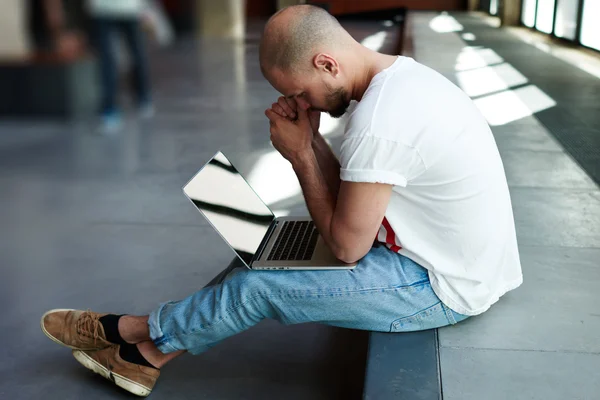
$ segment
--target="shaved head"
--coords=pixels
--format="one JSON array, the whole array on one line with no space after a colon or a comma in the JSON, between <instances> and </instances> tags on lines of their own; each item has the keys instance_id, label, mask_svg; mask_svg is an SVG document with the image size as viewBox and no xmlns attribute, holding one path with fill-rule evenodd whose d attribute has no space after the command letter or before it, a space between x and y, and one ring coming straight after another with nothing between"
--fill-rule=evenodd
<instances>
[{"instance_id":1,"label":"shaved head","mask_svg":"<svg viewBox=\"0 0 600 400\"><path fill-rule=\"evenodd\" d=\"M271 17L265 27L259 50L261 72L273 87L284 96L277 101L285 101L291 110L308 110L326 112L335 118L344 114L353 100L360 100L376 73L390 66L396 61L396 57L378 53L357 42L340 24L335 18L322 8L309 5L299 5L285 8Z\"/></svg>"},{"instance_id":2,"label":"shaved head","mask_svg":"<svg viewBox=\"0 0 600 400\"><path fill-rule=\"evenodd\" d=\"M265 75L275 68L281 71L299 71L310 67L312 56L318 51L326 51L336 46L342 46L352 39L335 18L322 8L309 5L300 5L286 8L273 15L266 25L260 46L260 61L261 69Z\"/></svg>"},{"instance_id":3,"label":"shaved head","mask_svg":"<svg viewBox=\"0 0 600 400\"><path fill-rule=\"evenodd\" d=\"M304 110L309 108L315 111L328 112L331 116L338 117L344 114L352 100L353 92L358 77L364 75L368 70L364 68L366 58L374 56L345 30L335 18L322 8L309 5L299 5L285 8L271 17L266 25L260 45L260 64L263 75L278 92Z\"/></svg>"}]
</instances>

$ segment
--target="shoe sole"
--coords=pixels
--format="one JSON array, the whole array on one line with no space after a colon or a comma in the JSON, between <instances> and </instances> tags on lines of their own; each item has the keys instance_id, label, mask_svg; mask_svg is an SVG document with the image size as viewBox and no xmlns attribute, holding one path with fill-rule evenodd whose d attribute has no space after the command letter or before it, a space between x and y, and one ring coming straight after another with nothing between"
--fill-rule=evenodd
<instances>
[{"instance_id":1,"label":"shoe sole","mask_svg":"<svg viewBox=\"0 0 600 400\"><path fill-rule=\"evenodd\" d=\"M79 311L74 309L54 309L45 313L41 318L40 322L43 333L50 339L54 342L63 346L69 348L73 350L88 351L100 350L106 347L85 348L81 348L68 345L51 335L46 329L44 325L44 320L46 316L50 314L56 312Z\"/></svg>"},{"instance_id":2,"label":"shoe sole","mask_svg":"<svg viewBox=\"0 0 600 400\"><path fill-rule=\"evenodd\" d=\"M86 368L104 377L123 389L135 395L142 397L148 397L152 390L119 374L112 372L82 351L74 350L73 355L76 360Z\"/></svg>"}]
</instances>

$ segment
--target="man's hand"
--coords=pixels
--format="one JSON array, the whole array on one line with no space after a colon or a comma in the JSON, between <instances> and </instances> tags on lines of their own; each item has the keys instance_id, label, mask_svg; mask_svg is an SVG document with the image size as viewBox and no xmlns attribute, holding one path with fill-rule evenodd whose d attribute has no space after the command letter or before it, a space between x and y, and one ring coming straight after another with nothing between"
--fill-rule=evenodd
<instances>
[{"instance_id":1,"label":"man's hand","mask_svg":"<svg viewBox=\"0 0 600 400\"><path fill-rule=\"evenodd\" d=\"M286 118L291 121L296 121L298 117L298 104L294 98L289 98L281 96L276 103L272 103L272 110L279 115L284 118ZM312 129L313 135L319 134L320 118L321 112L309 109L308 113L309 113L310 124Z\"/></svg>"},{"instance_id":2,"label":"man's hand","mask_svg":"<svg viewBox=\"0 0 600 400\"><path fill-rule=\"evenodd\" d=\"M319 130L320 124L321 112L320 111L316 111L311 109L310 111L309 109L309 117L312 130L313 134L313 137L317 135L320 135Z\"/></svg>"},{"instance_id":3,"label":"man's hand","mask_svg":"<svg viewBox=\"0 0 600 400\"><path fill-rule=\"evenodd\" d=\"M276 113L282 117L287 119L294 122L297 118L297 109L298 107L296 101L292 98L287 98L282 96L278 98L277 103L273 103L271 109Z\"/></svg>"},{"instance_id":4,"label":"man's hand","mask_svg":"<svg viewBox=\"0 0 600 400\"><path fill-rule=\"evenodd\" d=\"M83 53L84 49L84 43L83 36L77 32L70 31L72 32L64 32L55 38L55 45L57 54L62 58L68 60L73 59L79 56Z\"/></svg>"},{"instance_id":5,"label":"man's hand","mask_svg":"<svg viewBox=\"0 0 600 400\"><path fill-rule=\"evenodd\" d=\"M278 109L278 113L273 109L268 109L264 112L270 122L271 141L280 154L294 165L300 160L313 154L312 144L313 134L309 117L308 110L299 108L294 112L298 116L296 121L290 120L290 117L283 117L280 113L282 110ZM282 111L287 115L292 115L287 112Z\"/></svg>"}]
</instances>

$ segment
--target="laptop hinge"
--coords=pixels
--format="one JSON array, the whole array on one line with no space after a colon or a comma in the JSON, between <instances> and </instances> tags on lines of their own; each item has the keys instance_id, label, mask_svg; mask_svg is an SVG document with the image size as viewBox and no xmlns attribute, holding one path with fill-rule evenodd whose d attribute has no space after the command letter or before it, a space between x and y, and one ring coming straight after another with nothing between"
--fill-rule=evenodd
<instances>
[{"instance_id":1,"label":"laptop hinge","mask_svg":"<svg viewBox=\"0 0 600 400\"><path fill-rule=\"evenodd\" d=\"M250 267L255 261L261 260L260 259L270 239L277 226L278 222L277 220L273 220L267 232L263 238L261 242L257 251L252 258L250 263Z\"/></svg>"}]
</instances>

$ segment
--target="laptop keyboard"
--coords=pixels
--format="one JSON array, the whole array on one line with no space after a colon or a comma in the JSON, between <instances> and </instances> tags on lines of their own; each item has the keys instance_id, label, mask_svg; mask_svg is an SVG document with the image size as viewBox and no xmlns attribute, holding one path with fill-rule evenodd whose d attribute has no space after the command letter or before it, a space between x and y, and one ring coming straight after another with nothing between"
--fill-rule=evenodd
<instances>
[{"instance_id":1,"label":"laptop keyboard","mask_svg":"<svg viewBox=\"0 0 600 400\"><path fill-rule=\"evenodd\" d=\"M314 252L318 238L318 232L315 227L313 221L284 221L282 229L267 259L269 261L295 261L310 260Z\"/></svg>"}]
</instances>

